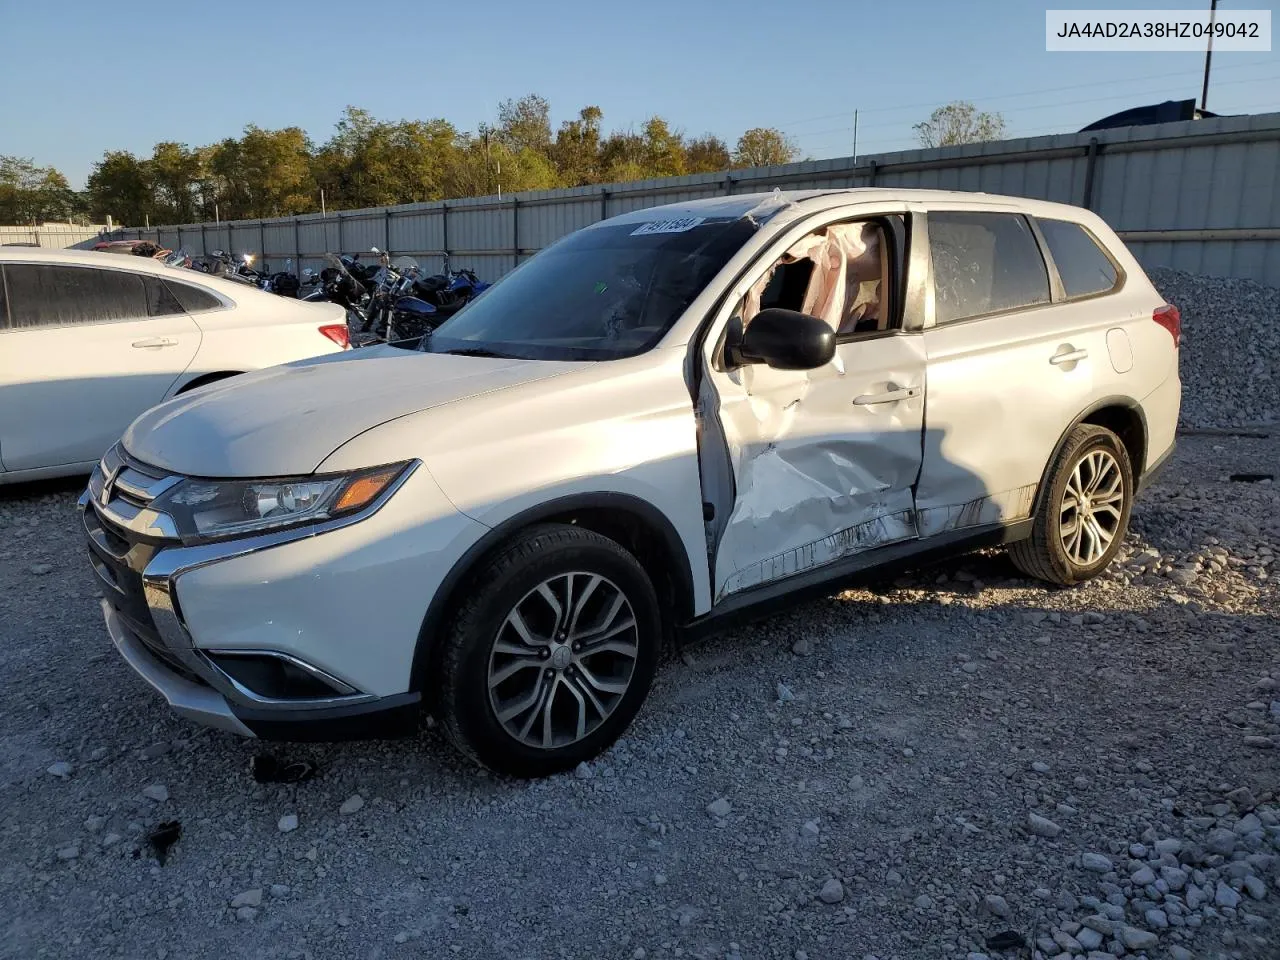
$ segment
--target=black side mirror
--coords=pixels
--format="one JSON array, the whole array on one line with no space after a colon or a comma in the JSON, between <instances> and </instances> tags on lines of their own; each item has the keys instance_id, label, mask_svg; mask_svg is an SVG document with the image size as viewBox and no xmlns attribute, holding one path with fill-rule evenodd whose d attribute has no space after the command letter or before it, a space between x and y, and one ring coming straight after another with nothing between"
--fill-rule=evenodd
<instances>
[{"instance_id":1,"label":"black side mirror","mask_svg":"<svg viewBox=\"0 0 1280 960\"><path fill-rule=\"evenodd\" d=\"M727 333L725 356L730 365L735 366L751 363L764 363L772 368L786 370L808 370L820 367L833 360L836 344L836 332L822 319L796 311L777 308L770 308L758 312L743 332L739 318L734 318Z\"/></svg>"}]
</instances>

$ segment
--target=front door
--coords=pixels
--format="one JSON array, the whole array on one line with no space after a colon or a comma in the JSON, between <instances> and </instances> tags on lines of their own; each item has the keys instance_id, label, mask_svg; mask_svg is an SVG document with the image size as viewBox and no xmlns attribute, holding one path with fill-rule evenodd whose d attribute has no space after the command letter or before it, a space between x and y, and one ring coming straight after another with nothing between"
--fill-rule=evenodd
<instances>
[{"instance_id":1,"label":"front door","mask_svg":"<svg viewBox=\"0 0 1280 960\"><path fill-rule=\"evenodd\" d=\"M143 281L156 285L157 278L128 271L84 266L8 263L3 267L8 303L9 325L0 330L0 438L6 470L16 471L96 461L138 415L162 401L196 354L201 336L198 325L176 306L162 283L152 292Z\"/></svg>"},{"instance_id":2,"label":"front door","mask_svg":"<svg viewBox=\"0 0 1280 960\"><path fill-rule=\"evenodd\" d=\"M898 215L852 222L836 222L780 241L779 253L737 286L718 328L739 317L746 328L759 309L781 306L824 318L839 332L834 360L816 370L784 371L756 363L728 369L716 327L708 338L704 354L707 395L701 407L705 499L712 503L718 516L709 526L715 600L814 569L868 549L916 537L913 489L921 464L926 362L921 333L904 331L900 277L906 246L904 217ZM724 454L726 481L716 493L710 455L717 446Z\"/></svg>"}]
</instances>

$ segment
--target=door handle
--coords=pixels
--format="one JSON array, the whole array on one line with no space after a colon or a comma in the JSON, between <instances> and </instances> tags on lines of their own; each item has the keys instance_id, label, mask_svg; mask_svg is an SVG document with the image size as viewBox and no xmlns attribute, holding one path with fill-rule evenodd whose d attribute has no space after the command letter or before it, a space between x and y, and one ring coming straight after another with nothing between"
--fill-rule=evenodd
<instances>
[{"instance_id":1,"label":"door handle","mask_svg":"<svg viewBox=\"0 0 1280 960\"><path fill-rule=\"evenodd\" d=\"M906 387L878 394L860 395L853 400L854 405L871 405L895 402L919 396L921 391L921 387Z\"/></svg>"},{"instance_id":2,"label":"door handle","mask_svg":"<svg viewBox=\"0 0 1280 960\"><path fill-rule=\"evenodd\" d=\"M178 340L165 337L156 337L135 341L131 344L134 348L155 349L178 345Z\"/></svg>"},{"instance_id":3,"label":"door handle","mask_svg":"<svg viewBox=\"0 0 1280 960\"><path fill-rule=\"evenodd\" d=\"M1082 349L1069 350L1068 352L1055 354L1048 359L1051 364L1058 365L1077 362L1088 357L1088 350Z\"/></svg>"}]
</instances>

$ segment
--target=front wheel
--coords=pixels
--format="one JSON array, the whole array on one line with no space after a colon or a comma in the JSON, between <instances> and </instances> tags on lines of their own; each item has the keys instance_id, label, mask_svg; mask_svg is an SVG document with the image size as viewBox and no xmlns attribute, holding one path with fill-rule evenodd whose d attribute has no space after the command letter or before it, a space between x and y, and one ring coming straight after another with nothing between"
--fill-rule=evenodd
<instances>
[{"instance_id":1,"label":"front wheel","mask_svg":"<svg viewBox=\"0 0 1280 960\"><path fill-rule=\"evenodd\" d=\"M1106 568L1118 551L1127 531L1134 495L1134 477L1126 447L1113 432L1097 425L1081 424L1071 432L1057 454L1049 473L1049 485L1033 524L1032 536L1011 546L1008 553L1016 566L1025 574L1054 584L1069 586L1092 578Z\"/></svg>"},{"instance_id":2,"label":"front wheel","mask_svg":"<svg viewBox=\"0 0 1280 960\"><path fill-rule=\"evenodd\" d=\"M500 549L472 580L444 638L438 686L438 718L447 736L461 752L496 772L523 777L538 777L569 769L607 749L631 723L647 695L656 668L662 634L661 616L653 586L638 561L617 542L574 525L546 524L528 530Z\"/></svg>"}]
</instances>

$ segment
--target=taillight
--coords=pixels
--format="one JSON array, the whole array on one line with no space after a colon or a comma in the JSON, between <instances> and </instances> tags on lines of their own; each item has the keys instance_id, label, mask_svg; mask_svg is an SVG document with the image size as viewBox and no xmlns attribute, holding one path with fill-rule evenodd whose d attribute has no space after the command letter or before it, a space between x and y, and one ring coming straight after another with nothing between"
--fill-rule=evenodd
<instances>
[{"instance_id":1,"label":"taillight","mask_svg":"<svg viewBox=\"0 0 1280 960\"><path fill-rule=\"evenodd\" d=\"M320 333L344 349L349 348L350 343L348 326L344 323L342 324L326 325L319 328Z\"/></svg>"},{"instance_id":2,"label":"taillight","mask_svg":"<svg viewBox=\"0 0 1280 960\"><path fill-rule=\"evenodd\" d=\"M1181 323L1180 311L1177 307L1169 304L1165 304L1153 310L1152 319L1157 323L1169 331L1173 338L1175 347L1180 345Z\"/></svg>"}]
</instances>

